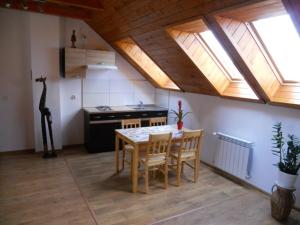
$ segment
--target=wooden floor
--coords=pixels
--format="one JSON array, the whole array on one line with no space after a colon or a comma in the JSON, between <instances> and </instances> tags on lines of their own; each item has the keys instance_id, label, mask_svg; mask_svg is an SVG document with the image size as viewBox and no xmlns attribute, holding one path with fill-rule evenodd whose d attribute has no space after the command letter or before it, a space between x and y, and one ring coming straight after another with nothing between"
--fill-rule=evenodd
<instances>
[{"instance_id":1,"label":"wooden floor","mask_svg":"<svg viewBox=\"0 0 300 225\"><path fill-rule=\"evenodd\" d=\"M0 155L0 225L7 225L21 224L26 225L96 225L147 224L169 224L176 225L180 224L231 225L262 225L281 224L270 218L270 210L268 197L260 193L238 185L214 173L208 167L201 165L199 182L195 184L189 180L190 174L187 167L182 186L178 187L174 186L175 180L175 174L171 171L169 190L162 189L164 183L150 177L150 187L149 194L143 194L143 179L139 183L139 192L135 194L130 193L130 183L128 179L129 171L125 171L119 175L114 175L113 153L106 153L89 155L81 148L66 151L55 159L44 160L37 154ZM300 213L294 210L286 224L300 224Z\"/></svg>"}]
</instances>

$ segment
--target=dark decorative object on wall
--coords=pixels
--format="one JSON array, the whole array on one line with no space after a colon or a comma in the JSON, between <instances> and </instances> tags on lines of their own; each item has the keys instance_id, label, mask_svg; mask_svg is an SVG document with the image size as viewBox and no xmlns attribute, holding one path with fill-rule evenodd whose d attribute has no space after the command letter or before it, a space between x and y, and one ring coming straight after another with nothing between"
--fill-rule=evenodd
<instances>
[{"instance_id":1,"label":"dark decorative object on wall","mask_svg":"<svg viewBox=\"0 0 300 225\"><path fill-rule=\"evenodd\" d=\"M75 43L77 41L75 33L75 31L74 29L71 37L72 46L71 44L72 49L73 48L76 48Z\"/></svg>"},{"instance_id":2,"label":"dark decorative object on wall","mask_svg":"<svg viewBox=\"0 0 300 225\"><path fill-rule=\"evenodd\" d=\"M41 113L41 122L42 132L44 151L43 158L48 158L55 157L57 156L54 147L52 129L52 122L51 113L49 109L50 108L45 107L46 101L47 86L46 85L46 77L44 77L40 76L42 77L36 79L36 82L42 82L43 84L43 90L41 96L39 105L39 109ZM46 123L46 119L47 121L47 122L49 133L51 143L51 147L52 149L51 154L49 154L48 149L47 138Z\"/></svg>"}]
</instances>

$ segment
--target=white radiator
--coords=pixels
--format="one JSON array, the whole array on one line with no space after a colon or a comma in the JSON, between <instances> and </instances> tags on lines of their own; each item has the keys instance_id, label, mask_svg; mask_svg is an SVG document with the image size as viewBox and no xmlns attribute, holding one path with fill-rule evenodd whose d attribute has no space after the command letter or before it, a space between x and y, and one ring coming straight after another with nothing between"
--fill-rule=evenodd
<instances>
[{"instance_id":1,"label":"white radiator","mask_svg":"<svg viewBox=\"0 0 300 225\"><path fill-rule=\"evenodd\" d=\"M250 177L251 163L252 159L253 143L249 141L237 138L223 133L218 132L213 134L218 137L214 159L214 166L232 175L242 179L249 179Z\"/></svg>"}]
</instances>

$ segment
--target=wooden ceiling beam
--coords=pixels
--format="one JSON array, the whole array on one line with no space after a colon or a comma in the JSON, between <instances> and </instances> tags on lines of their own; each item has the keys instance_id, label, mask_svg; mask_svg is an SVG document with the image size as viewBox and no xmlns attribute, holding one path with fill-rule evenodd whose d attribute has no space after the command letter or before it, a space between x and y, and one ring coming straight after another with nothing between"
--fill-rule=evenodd
<instances>
[{"instance_id":1,"label":"wooden ceiling beam","mask_svg":"<svg viewBox=\"0 0 300 225\"><path fill-rule=\"evenodd\" d=\"M30 1L28 1L26 5L29 8L25 9L24 8L21 2L21 1L12 0L9 9L14 9L33 12L41 13L60 16L73 18L85 20L90 20L91 18L90 12L87 10L74 7L58 6L60 5L49 3L41 3ZM6 0L0 0L0 7L7 8L5 4L6 4Z\"/></svg>"},{"instance_id":2,"label":"wooden ceiling beam","mask_svg":"<svg viewBox=\"0 0 300 225\"><path fill-rule=\"evenodd\" d=\"M178 23L181 23L186 20L190 20L203 15L229 7L240 4L260 1L264 0L228 0L224 1L216 0L204 1L186 0L168 1L170 0L150 1L127 0L128 4L120 8L116 6L120 1L113 1L109 0L105 1L103 0L103 3L106 7L103 14L94 14L92 27L96 30L100 29L102 38L107 38L111 43L129 35L133 36L137 36L145 34L157 29Z\"/></svg>"},{"instance_id":3,"label":"wooden ceiling beam","mask_svg":"<svg viewBox=\"0 0 300 225\"><path fill-rule=\"evenodd\" d=\"M104 10L104 8L100 0L90 0L86 1L78 0L47 0L47 2L58 4L60 5L71 6L88 9L91 10L96 10L100 11Z\"/></svg>"},{"instance_id":4,"label":"wooden ceiling beam","mask_svg":"<svg viewBox=\"0 0 300 225\"><path fill-rule=\"evenodd\" d=\"M237 8L235 7L231 9L227 10L223 10L223 12L218 12L218 16L232 19L244 22L247 22L265 18L285 14L286 12L285 8L281 1L282 0L265 0L267 1L256 2L258 3L247 4L243 6L241 6Z\"/></svg>"},{"instance_id":5,"label":"wooden ceiling beam","mask_svg":"<svg viewBox=\"0 0 300 225\"><path fill-rule=\"evenodd\" d=\"M232 42L225 33L220 25L217 21L215 16L211 15L206 15L204 19L208 26L210 30L211 30L222 45L232 60L235 65L244 76L244 78L248 83L257 96L259 98L265 103L269 102L270 100L269 98L257 80L252 72L248 67L243 58L236 49Z\"/></svg>"}]
</instances>

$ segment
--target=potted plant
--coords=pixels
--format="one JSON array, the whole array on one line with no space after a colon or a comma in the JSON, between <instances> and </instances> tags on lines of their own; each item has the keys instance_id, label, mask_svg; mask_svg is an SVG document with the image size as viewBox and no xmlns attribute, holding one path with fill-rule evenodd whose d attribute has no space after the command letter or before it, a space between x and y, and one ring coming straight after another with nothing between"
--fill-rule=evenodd
<instances>
[{"instance_id":1,"label":"potted plant","mask_svg":"<svg viewBox=\"0 0 300 225\"><path fill-rule=\"evenodd\" d=\"M185 116L191 112L188 112L184 113L182 109L182 102L180 99L178 102L178 111L172 110L171 111L174 115L175 113L175 119L177 122L177 126L178 130L181 130L183 126L183 121L182 121Z\"/></svg>"},{"instance_id":2,"label":"potted plant","mask_svg":"<svg viewBox=\"0 0 300 225\"><path fill-rule=\"evenodd\" d=\"M285 144L282 129L282 123L278 123L273 126L274 132L273 138L274 144L272 151L274 155L278 156L279 162L274 165L278 167L278 172L277 185L283 188L290 189L295 189L295 184L300 166L300 162L298 161L298 157L300 154L300 147L298 139L293 135L288 134L287 148L284 147Z\"/></svg>"}]
</instances>

